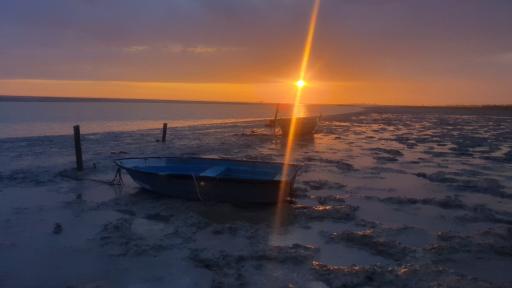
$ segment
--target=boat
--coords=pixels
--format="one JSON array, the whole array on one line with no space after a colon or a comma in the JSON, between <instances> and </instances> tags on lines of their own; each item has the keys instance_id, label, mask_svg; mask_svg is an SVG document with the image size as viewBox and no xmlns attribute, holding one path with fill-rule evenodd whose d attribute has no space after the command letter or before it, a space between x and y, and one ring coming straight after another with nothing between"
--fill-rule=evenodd
<instances>
[{"instance_id":1,"label":"boat","mask_svg":"<svg viewBox=\"0 0 512 288\"><path fill-rule=\"evenodd\" d=\"M286 164L287 170L286 177L282 177L284 163L206 158L180 157L145 157L141 158L128 158L118 159L113 162L120 168L124 169L137 184L145 189L156 193L179 198L191 200L243 203L276 203L281 199L285 199L292 191L296 176L301 166L294 164ZM283 183L283 197L278 196Z\"/></svg>"},{"instance_id":2,"label":"boat","mask_svg":"<svg viewBox=\"0 0 512 288\"><path fill-rule=\"evenodd\" d=\"M294 134L297 136L308 136L313 135L316 129L317 125L319 121L319 116L310 116L308 117L296 117L295 132ZM281 118L277 120L284 136L288 136L289 134L292 118Z\"/></svg>"}]
</instances>

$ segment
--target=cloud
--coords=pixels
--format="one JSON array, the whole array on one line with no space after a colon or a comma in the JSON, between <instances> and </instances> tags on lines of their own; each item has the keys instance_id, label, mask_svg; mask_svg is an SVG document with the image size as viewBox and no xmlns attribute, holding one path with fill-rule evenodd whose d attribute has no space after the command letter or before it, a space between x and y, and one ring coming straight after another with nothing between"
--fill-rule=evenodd
<instances>
[{"instance_id":1,"label":"cloud","mask_svg":"<svg viewBox=\"0 0 512 288\"><path fill-rule=\"evenodd\" d=\"M147 46L128 46L130 47L125 47L121 49L125 52L132 53L139 53L149 49L151 47Z\"/></svg>"},{"instance_id":2,"label":"cloud","mask_svg":"<svg viewBox=\"0 0 512 288\"><path fill-rule=\"evenodd\" d=\"M221 52L225 52L236 51L241 50L241 48L235 47L217 47L213 46L197 45L198 46L189 47L184 50L187 52L197 54L208 54Z\"/></svg>"},{"instance_id":3,"label":"cloud","mask_svg":"<svg viewBox=\"0 0 512 288\"><path fill-rule=\"evenodd\" d=\"M491 55L488 59L493 62L495 63L504 64L512 64L512 51L509 51L509 52L494 54L496 55Z\"/></svg>"},{"instance_id":4,"label":"cloud","mask_svg":"<svg viewBox=\"0 0 512 288\"><path fill-rule=\"evenodd\" d=\"M179 53L202 54L212 54L217 53L226 52L239 51L244 49L240 47L218 46L206 45L198 44L200 45L187 46L180 44L171 44L164 47L163 50L170 53Z\"/></svg>"},{"instance_id":5,"label":"cloud","mask_svg":"<svg viewBox=\"0 0 512 288\"><path fill-rule=\"evenodd\" d=\"M222 49L218 47L206 46L199 45L199 46L185 48L187 49L184 51L189 52L195 54L209 54L217 52L221 50Z\"/></svg>"}]
</instances>

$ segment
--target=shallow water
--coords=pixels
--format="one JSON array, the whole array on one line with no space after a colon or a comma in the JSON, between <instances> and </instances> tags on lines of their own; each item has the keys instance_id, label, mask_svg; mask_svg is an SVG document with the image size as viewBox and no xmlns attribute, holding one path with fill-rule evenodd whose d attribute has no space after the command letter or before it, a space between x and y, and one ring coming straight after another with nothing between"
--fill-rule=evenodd
<instances>
[{"instance_id":1,"label":"shallow water","mask_svg":"<svg viewBox=\"0 0 512 288\"><path fill-rule=\"evenodd\" d=\"M175 127L202 124L220 123L244 120L267 119L274 117L275 109L275 104L250 104L166 102L159 103L145 102L77 102L73 101L51 102L40 102L36 101L24 102L16 102L0 101L0 138L51 135L61 135L70 134L73 125L80 124L82 133L89 133L113 131L129 131L161 127L163 122L168 122L169 127ZM327 105L307 105L302 109L304 116L313 115L326 115L344 113L358 110L354 107ZM290 115L291 106L281 105L279 115L285 117Z\"/></svg>"}]
</instances>

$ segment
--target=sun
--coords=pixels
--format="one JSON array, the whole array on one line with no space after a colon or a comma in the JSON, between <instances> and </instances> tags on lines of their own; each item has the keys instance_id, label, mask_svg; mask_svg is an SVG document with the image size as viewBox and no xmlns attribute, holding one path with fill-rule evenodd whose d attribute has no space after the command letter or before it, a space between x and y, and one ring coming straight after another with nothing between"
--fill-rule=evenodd
<instances>
[{"instance_id":1,"label":"sun","mask_svg":"<svg viewBox=\"0 0 512 288\"><path fill-rule=\"evenodd\" d=\"M298 87L301 88L305 86L306 84L307 83L303 80L299 80L294 84Z\"/></svg>"}]
</instances>

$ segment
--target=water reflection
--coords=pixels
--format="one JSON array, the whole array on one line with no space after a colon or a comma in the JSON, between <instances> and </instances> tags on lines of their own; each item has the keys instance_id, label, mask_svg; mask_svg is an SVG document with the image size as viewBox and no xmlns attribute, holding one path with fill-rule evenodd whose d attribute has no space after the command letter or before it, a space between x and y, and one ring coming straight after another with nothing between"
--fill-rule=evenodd
<instances>
[{"instance_id":1,"label":"water reflection","mask_svg":"<svg viewBox=\"0 0 512 288\"><path fill-rule=\"evenodd\" d=\"M70 133L70 128L76 124L80 124L83 133L92 133L112 131L129 131L161 127L163 122L167 122L171 127L250 120L269 119L273 118L275 111L275 104L219 104L197 103L127 103L105 102L2 102L0 106L0 137L17 137L47 135L65 135ZM360 108L353 107L330 105L301 105L297 112L302 116L317 115L326 115L356 111ZM285 118L291 116L293 105L281 104L279 116Z\"/></svg>"}]
</instances>

